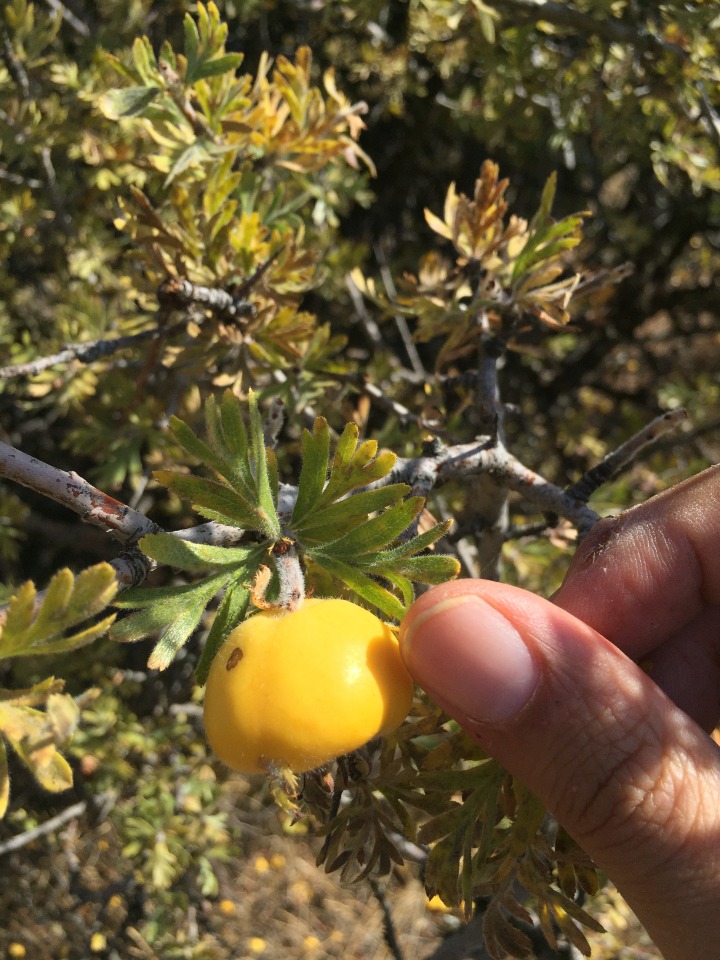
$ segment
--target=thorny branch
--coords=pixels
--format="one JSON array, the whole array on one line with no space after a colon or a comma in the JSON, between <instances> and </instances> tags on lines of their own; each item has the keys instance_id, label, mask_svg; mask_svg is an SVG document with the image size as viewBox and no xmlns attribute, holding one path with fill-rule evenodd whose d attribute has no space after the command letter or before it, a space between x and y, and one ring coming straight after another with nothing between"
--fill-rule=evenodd
<instances>
[{"instance_id":1,"label":"thorny branch","mask_svg":"<svg viewBox=\"0 0 720 960\"><path fill-rule=\"evenodd\" d=\"M447 446L437 437L427 445L424 455L412 458L400 458L387 476L371 486L408 482L415 493L423 496L453 480L488 475L502 488L518 492L543 512L557 514L572 522L582 538L601 517L584 502L599 485L614 476L642 450L686 419L685 411L678 410L662 415L612 453L570 488L564 489L531 470L509 452L499 440L493 443L490 438L481 438L471 443ZM95 487L76 473L52 466L0 441L0 476L14 481L68 508L89 524L102 528L127 549L111 562L121 588L141 583L153 565L140 552L136 545L141 536L161 529L145 515ZM242 529L210 521L184 530L174 531L172 535L197 543L229 545L239 542L245 533ZM295 488L283 484L281 509L285 514L290 511Z\"/></svg>"},{"instance_id":2,"label":"thorny branch","mask_svg":"<svg viewBox=\"0 0 720 960\"><path fill-rule=\"evenodd\" d=\"M611 453L574 483L566 489L565 493L586 503L598 488L615 477L623 469L632 462L641 451L667 433L675 429L689 417L684 408L678 408L661 415Z\"/></svg>"}]
</instances>

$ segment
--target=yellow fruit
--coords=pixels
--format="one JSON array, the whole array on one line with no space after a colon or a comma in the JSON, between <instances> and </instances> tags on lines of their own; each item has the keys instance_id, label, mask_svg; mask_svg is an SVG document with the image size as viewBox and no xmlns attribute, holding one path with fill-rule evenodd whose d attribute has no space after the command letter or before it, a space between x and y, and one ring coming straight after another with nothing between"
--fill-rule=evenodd
<instances>
[{"instance_id":1,"label":"yellow fruit","mask_svg":"<svg viewBox=\"0 0 720 960\"><path fill-rule=\"evenodd\" d=\"M401 659L396 638L388 626L370 612L348 601L337 599L309 599L296 612L264 611L245 621L231 633L212 662L208 678L204 704L205 729L211 747L220 759L237 771L248 773L266 772L273 765L287 766L297 773L310 770L359 747L378 734L391 732L403 721L411 705L413 685Z\"/></svg>"}]
</instances>

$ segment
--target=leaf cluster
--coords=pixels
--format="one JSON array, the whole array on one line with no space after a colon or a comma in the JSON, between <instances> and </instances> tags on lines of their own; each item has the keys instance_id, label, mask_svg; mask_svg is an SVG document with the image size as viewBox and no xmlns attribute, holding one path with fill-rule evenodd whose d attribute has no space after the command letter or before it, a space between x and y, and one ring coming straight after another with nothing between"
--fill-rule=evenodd
<instances>
[{"instance_id":1,"label":"leaf cluster","mask_svg":"<svg viewBox=\"0 0 720 960\"><path fill-rule=\"evenodd\" d=\"M293 545L294 564L303 563L312 579L328 573L365 602L400 620L414 597L413 582L438 583L457 575L459 565L453 557L428 555L427 550L448 531L449 523L438 524L423 533L407 535L423 506L423 497L408 497L408 485L384 483L397 458L390 452L378 453L376 441L359 442L357 426L349 423L338 440L330 463L330 431L325 418L316 418L312 432L305 429L302 439L302 467L291 509L279 511L279 470L274 451L265 444L263 422L255 394L249 396L247 420L236 396L227 390L219 403L211 396L205 406L206 441L200 438L185 423L174 417L170 426L175 440L213 475L206 477L175 471L157 471L155 476L167 489L188 500L201 516L237 531L238 545L219 546L195 543L164 533L146 535L138 545L152 561L194 576L191 582L126 591L115 603L122 609L136 610L113 626L111 637L127 643L161 631L149 661L150 668L164 670L200 624L206 609L218 593L223 595L197 668L197 681L204 684L213 656L228 633L263 601L282 605L289 576L279 544ZM268 569L269 583L258 597L262 569Z\"/></svg>"},{"instance_id":2,"label":"leaf cluster","mask_svg":"<svg viewBox=\"0 0 720 960\"><path fill-rule=\"evenodd\" d=\"M101 613L113 599L117 586L113 569L107 564L100 564L84 571L76 577L67 569L59 571L52 579L42 598L38 597L35 585L29 581L22 585L10 599L0 630L0 661L8 661L14 658L64 653L88 644L105 634L116 617L113 613L88 625L87 621ZM72 787L72 772L68 763L59 751L75 730L79 717L79 708L71 696L62 693L64 682L50 677L24 690L0 690L0 818L6 814L10 788L6 744L10 745L17 756L43 788L53 793Z\"/></svg>"},{"instance_id":3,"label":"leaf cluster","mask_svg":"<svg viewBox=\"0 0 720 960\"><path fill-rule=\"evenodd\" d=\"M424 257L417 276L405 276L402 293L390 299L379 294L375 283L356 270L352 277L359 288L386 311L399 310L417 319L416 338L423 342L443 335L436 363L439 368L477 348L481 339L491 332L505 342L531 321L559 330L570 320L569 304L580 279L578 273L563 277L566 253L582 242L582 213L555 220L550 216L556 189L556 178L553 174L545 184L538 210L529 222L514 215L506 222L508 202L503 198L510 181L498 178L498 164L485 160L471 200L450 184L446 195L443 219L425 209L425 219L434 232L454 245L456 257L452 264L433 252Z\"/></svg>"},{"instance_id":4,"label":"leaf cluster","mask_svg":"<svg viewBox=\"0 0 720 960\"><path fill-rule=\"evenodd\" d=\"M317 861L329 872L339 870L344 880L356 880L372 874L383 874L404 861L403 846L406 840L427 851L423 879L429 896L438 895L446 905L464 909L468 917L477 898L487 898L484 927L487 948L493 958L526 956L532 945L513 920L530 920L516 893L520 887L531 894L538 906L542 929L549 943L556 947L558 930L586 957L591 953L581 927L600 931L599 923L579 907L575 899L578 889L592 895L598 888L598 877L588 858L558 826L549 821L543 805L473 744L466 735L430 704L418 700L411 717L384 745L377 756L353 757L339 761L334 790L347 798L340 809L328 813L327 782L316 777L304 784L301 805L325 821L319 832L326 837Z\"/></svg>"}]
</instances>

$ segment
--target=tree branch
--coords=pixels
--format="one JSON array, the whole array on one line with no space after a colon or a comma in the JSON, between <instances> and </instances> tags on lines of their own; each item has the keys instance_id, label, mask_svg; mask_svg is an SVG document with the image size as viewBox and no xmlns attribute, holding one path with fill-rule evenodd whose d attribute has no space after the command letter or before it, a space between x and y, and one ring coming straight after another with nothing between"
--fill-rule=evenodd
<instances>
[{"instance_id":1,"label":"tree branch","mask_svg":"<svg viewBox=\"0 0 720 960\"><path fill-rule=\"evenodd\" d=\"M7 444L0 442L0 476L14 481L61 504L80 516L85 522L102 528L122 544L130 546L146 533L156 532L159 528L143 514L124 504L95 487L73 471L65 471L38 460Z\"/></svg>"},{"instance_id":2,"label":"tree branch","mask_svg":"<svg viewBox=\"0 0 720 960\"><path fill-rule=\"evenodd\" d=\"M598 488L612 479L635 459L642 450L655 443L660 437L675 429L689 417L684 408L679 408L662 414L607 456L572 485L566 488L566 494L586 503Z\"/></svg>"},{"instance_id":3,"label":"tree branch","mask_svg":"<svg viewBox=\"0 0 720 960\"><path fill-rule=\"evenodd\" d=\"M424 489L441 486L451 481L486 474L493 478L499 485L507 487L521 494L543 512L555 513L568 519L583 537L601 517L581 501L527 467L500 444L492 444L489 438L481 438L471 443L460 444L449 447L436 443L434 452L429 455L412 458L398 458L394 467L387 477L371 486L405 481L415 488L420 477Z\"/></svg>"},{"instance_id":4,"label":"tree branch","mask_svg":"<svg viewBox=\"0 0 720 960\"><path fill-rule=\"evenodd\" d=\"M45 0L46 4L54 11L62 16L63 20L79 34L84 37L88 37L92 34L87 24L70 11L60 0Z\"/></svg>"},{"instance_id":5,"label":"tree branch","mask_svg":"<svg viewBox=\"0 0 720 960\"><path fill-rule=\"evenodd\" d=\"M156 327L136 333L111 339L102 339L66 345L64 349L53 355L43 357L27 363L0 367L0 378L9 379L25 376L34 376L50 367L77 359L84 363L89 363L123 349L147 340L171 333L177 328L164 329Z\"/></svg>"}]
</instances>

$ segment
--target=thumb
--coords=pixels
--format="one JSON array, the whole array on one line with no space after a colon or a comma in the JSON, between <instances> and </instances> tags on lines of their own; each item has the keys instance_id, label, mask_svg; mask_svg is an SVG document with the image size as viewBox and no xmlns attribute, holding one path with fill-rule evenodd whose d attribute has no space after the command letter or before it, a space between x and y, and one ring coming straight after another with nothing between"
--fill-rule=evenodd
<instances>
[{"instance_id":1,"label":"thumb","mask_svg":"<svg viewBox=\"0 0 720 960\"><path fill-rule=\"evenodd\" d=\"M550 602L512 586L486 581L466 580L445 584L428 592L413 605L401 628L400 641L405 663L419 684L500 762L534 792L619 888L668 959L681 960L702 956L711 935L720 873L720 751L713 741L657 687L640 668L597 632Z\"/></svg>"}]
</instances>

